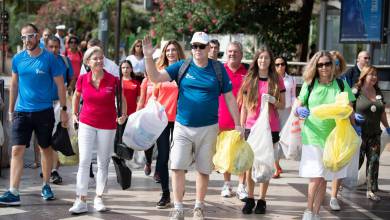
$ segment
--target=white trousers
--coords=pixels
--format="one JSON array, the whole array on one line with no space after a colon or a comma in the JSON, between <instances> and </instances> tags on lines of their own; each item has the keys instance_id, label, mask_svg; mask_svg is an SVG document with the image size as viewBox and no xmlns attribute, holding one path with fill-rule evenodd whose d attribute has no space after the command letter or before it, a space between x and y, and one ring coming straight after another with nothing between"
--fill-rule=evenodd
<instances>
[{"instance_id":1,"label":"white trousers","mask_svg":"<svg viewBox=\"0 0 390 220\"><path fill-rule=\"evenodd\" d=\"M102 195L105 190L106 185L108 177L108 169L111 157L114 147L115 129L113 130L98 129L88 125L80 123L78 133L79 155L79 167L77 175L77 180L76 191L77 195L82 196L87 196L88 191L89 175L90 167L92 156L93 149L96 148L97 154L97 164L96 191L96 195Z\"/></svg>"}]
</instances>

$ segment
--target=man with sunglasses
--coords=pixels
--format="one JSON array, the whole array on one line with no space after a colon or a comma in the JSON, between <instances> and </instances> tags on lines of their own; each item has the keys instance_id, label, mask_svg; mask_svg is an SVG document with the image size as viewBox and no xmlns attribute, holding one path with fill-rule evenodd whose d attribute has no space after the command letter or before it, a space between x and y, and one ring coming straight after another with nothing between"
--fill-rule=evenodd
<instances>
[{"instance_id":1,"label":"man with sunglasses","mask_svg":"<svg viewBox=\"0 0 390 220\"><path fill-rule=\"evenodd\" d=\"M358 55L356 64L345 72L345 74L343 74L341 78L346 80L350 87L352 88L359 78L361 70L364 68L362 67L369 65L370 61L370 56L368 52L366 51L360 51Z\"/></svg>"},{"instance_id":2,"label":"man with sunglasses","mask_svg":"<svg viewBox=\"0 0 390 220\"><path fill-rule=\"evenodd\" d=\"M32 132L35 132L41 152L43 179L43 185L41 195L44 200L54 200L54 195L49 185L49 181L52 167L52 154L51 143L52 131L54 126L53 95L53 80L57 86L61 109L60 118L65 127L68 119L66 109L65 90L63 76L58 70L58 63L53 54L39 47L39 33L37 27L32 24L27 24L21 28L21 38L26 49L13 57L12 64L12 76L10 85L9 108L9 113L8 117L11 123L11 135L12 155L10 173L10 188L0 198L0 204L5 205L20 205L19 186L23 168L23 159L26 147L28 147L31 138Z\"/></svg>"},{"instance_id":3,"label":"man with sunglasses","mask_svg":"<svg viewBox=\"0 0 390 220\"><path fill-rule=\"evenodd\" d=\"M193 36L191 42L192 53L193 57L183 76L179 79L179 73L182 66L187 62L183 60L169 66L165 69L159 72L156 68L152 56L153 50L150 37L146 36L143 41L143 49L146 67L146 71L151 81L155 83L176 80L179 87L179 92L177 113L173 135L173 144L170 152L172 176L172 184L174 199L174 210L171 214L171 219L184 219L183 201L185 186L185 173L195 161L195 167L197 171L196 186L196 200L193 214L195 219L204 219L204 201L208 186L209 176L213 169L213 165L212 158L215 152L215 148L218 131L218 99L220 94L223 94L230 113L233 117L235 128L243 134L243 128L240 126L238 108L232 90L232 85L230 80L223 65L217 61L214 61L208 58L208 53L210 49L208 35L203 32L196 32ZM217 62L215 65L220 65L221 72L221 79L219 80L214 67L213 62Z\"/></svg>"}]
</instances>

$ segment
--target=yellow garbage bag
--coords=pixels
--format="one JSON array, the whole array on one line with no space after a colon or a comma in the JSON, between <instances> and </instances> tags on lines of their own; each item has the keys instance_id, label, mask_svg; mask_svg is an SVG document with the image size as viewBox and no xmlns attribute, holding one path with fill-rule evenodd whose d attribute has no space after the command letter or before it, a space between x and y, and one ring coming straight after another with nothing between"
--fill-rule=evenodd
<instances>
[{"instance_id":1,"label":"yellow garbage bag","mask_svg":"<svg viewBox=\"0 0 390 220\"><path fill-rule=\"evenodd\" d=\"M311 110L312 114L317 117L321 119L335 119L336 125L327 138L325 144L323 155L323 162L325 167L330 170L334 172L338 171L350 162L352 158L361 145L361 139L356 133L351 124L349 120L349 116L353 111L352 107L348 103L348 95L345 91L336 96L336 102L332 104L324 104L316 107Z\"/></svg>"},{"instance_id":2,"label":"yellow garbage bag","mask_svg":"<svg viewBox=\"0 0 390 220\"><path fill-rule=\"evenodd\" d=\"M249 144L240 136L240 132L234 130L229 131L224 131L219 134L217 140L216 149L216 153L213 157L213 162L215 166L216 171L223 173L228 172L232 174L237 175L242 173L251 168L253 163L254 155L252 150Z\"/></svg>"}]
</instances>

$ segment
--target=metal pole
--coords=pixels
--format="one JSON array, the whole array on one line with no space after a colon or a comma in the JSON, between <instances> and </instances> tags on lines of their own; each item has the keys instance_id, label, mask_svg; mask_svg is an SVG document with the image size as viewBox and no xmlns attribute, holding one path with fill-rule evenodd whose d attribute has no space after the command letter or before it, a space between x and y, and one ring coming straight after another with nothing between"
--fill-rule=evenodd
<instances>
[{"instance_id":1,"label":"metal pole","mask_svg":"<svg viewBox=\"0 0 390 220\"><path fill-rule=\"evenodd\" d=\"M119 56L120 40L120 36L121 12L121 0L117 0L116 9L116 15L115 32L115 60L116 64L119 64Z\"/></svg>"},{"instance_id":2,"label":"metal pole","mask_svg":"<svg viewBox=\"0 0 390 220\"><path fill-rule=\"evenodd\" d=\"M327 1L323 0L321 0L320 7L319 27L319 36L318 49L321 50L325 50L326 40L326 23L327 5Z\"/></svg>"}]
</instances>

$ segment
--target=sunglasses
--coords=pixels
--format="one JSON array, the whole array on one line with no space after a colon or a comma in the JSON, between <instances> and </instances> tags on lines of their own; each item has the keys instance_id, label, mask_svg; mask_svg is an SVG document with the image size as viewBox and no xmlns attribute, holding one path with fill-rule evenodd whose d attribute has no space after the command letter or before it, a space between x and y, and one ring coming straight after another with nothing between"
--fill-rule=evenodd
<instances>
[{"instance_id":1,"label":"sunglasses","mask_svg":"<svg viewBox=\"0 0 390 220\"><path fill-rule=\"evenodd\" d=\"M206 48L207 45L203 44L192 44L191 47L191 49L195 49L194 50L198 49L198 48L202 50Z\"/></svg>"},{"instance_id":2,"label":"sunglasses","mask_svg":"<svg viewBox=\"0 0 390 220\"><path fill-rule=\"evenodd\" d=\"M286 63L275 63L275 65L276 67L283 66L284 68L285 64Z\"/></svg>"},{"instance_id":3,"label":"sunglasses","mask_svg":"<svg viewBox=\"0 0 390 220\"><path fill-rule=\"evenodd\" d=\"M317 68L329 67L332 66L332 62L328 61L330 62L321 63L317 63L317 66L316 64Z\"/></svg>"},{"instance_id":4,"label":"sunglasses","mask_svg":"<svg viewBox=\"0 0 390 220\"><path fill-rule=\"evenodd\" d=\"M33 34L22 35L21 38L22 41L30 40L36 37L37 35L37 33L33 33Z\"/></svg>"}]
</instances>

